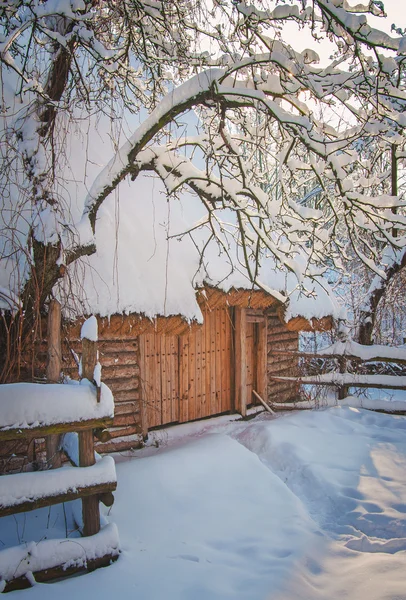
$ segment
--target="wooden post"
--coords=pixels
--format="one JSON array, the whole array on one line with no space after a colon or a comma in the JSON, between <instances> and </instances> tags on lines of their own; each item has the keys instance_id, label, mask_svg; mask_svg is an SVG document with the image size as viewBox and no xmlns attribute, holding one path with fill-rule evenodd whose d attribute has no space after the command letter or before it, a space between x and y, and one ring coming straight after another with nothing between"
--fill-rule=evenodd
<instances>
[{"instance_id":1,"label":"wooden post","mask_svg":"<svg viewBox=\"0 0 406 600\"><path fill-rule=\"evenodd\" d=\"M258 393L266 402L268 399L268 390L267 367L267 319L266 315L264 321L257 323L258 338L257 336L258 343L256 351L257 357L257 363L256 384Z\"/></svg>"},{"instance_id":2,"label":"wooden post","mask_svg":"<svg viewBox=\"0 0 406 600\"><path fill-rule=\"evenodd\" d=\"M96 534L100 529L100 523L99 500L97 496L91 496L82 499L83 535L89 536ZM82 377L92 382L94 377L94 371L97 361L97 343L84 338L82 341ZM92 466L95 462L94 451L94 442L93 429L79 432L79 463L80 467Z\"/></svg>"},{"instance_id":3,"label":"wooden post","mask_svg":"<svg viewBox=\"0 0 406 600\"><path fill-rule=\"evenodd\" d=\"M48 349L47 366L46 371L47 381L51 383L58 383L60 376L62 363L61 336L61 304L54 299L49 304L47 329ZM57 468L61 466L61 456L59 450L60 435L56 434L45 437L47 463L48 467L52 469Z\"/></svg>"},{"instance_id":4,"label":"wooden post","mask_svg":"<svg viewBox=\"0 0 406 600\"><path fill-rule=\"evenodd\" d=\"M140 335L138 339L139 357L140 374L139 385L139 397L140 409L141 425L143 441L147 441L148 437L148 421L147 402L145 386L145 379L147 371L146 367L145 344L145 335Z\"/></svg>"},{"instance_id":5,"label":"wooden post","mask_svg":"<svg viewBox=\"0 0 406 600\"><path fill-rule=\"evenodd\" d=\"M247 367L246 344L247 327L246 326L246 310L236 306L235 311L235 397L235 408L243 417L246 416L247 398Z\"/></svg>"},{"instance_id":6,"label":"wooden post","mask_svg":"<svg viewBox=\"0 0 406 600\"><path fill-rule=\"evenodd\" d=\"M338 399L341 400L345 399L348 395L349 387L348 385L343 385L338 387ZM340 356L339 361L339 371L342 375L343 374L347 372L347 358L344 356Z\"/></svg>"}]
</instances>

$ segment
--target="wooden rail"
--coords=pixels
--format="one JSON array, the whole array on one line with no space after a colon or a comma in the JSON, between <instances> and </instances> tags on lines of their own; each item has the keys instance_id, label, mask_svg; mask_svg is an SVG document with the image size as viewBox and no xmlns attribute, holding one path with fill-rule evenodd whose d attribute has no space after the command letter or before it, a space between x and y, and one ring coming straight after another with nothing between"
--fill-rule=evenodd
<instances>
[{"instance_id":1,"label":"wooden rail","mask_svg":"<svg viewBox=\"0 0 406 600\"><path fill-rule=\"evenodd\" d=\"M296 382L302 385L321 385L338 387L343 386L358 387L378 389L406 389L406 377L402 377L381 375L361 375L345 373L328 373L317 376L289 377L269 376L270 379L278 381Z\"/></svg>"},{"instance_id":2,"label":"wooden rail","mask_svg":"<svg viewBox=\"0 0 406 600\"><path fill-rule=\"evenodd\" d=\"M397 375L347 373L347 361L364 364L376 362L393 363L406 366L406 350L384 346L363 346L355 342L348 341L346 342L337 342L328 348L314 353L308 352L277 350L272 350L270 354L285 356L312 359L335 359L338 363L339 372L323 373L319 375L292 377L268 374L270 380L289 383L294 382L300 385L332 386L338 388L338 398L343 400L348 394L348 388L353 387L377 389L406 389L406 376ZM378 412L389 412L403 415L405 411L391 411L388 406L388 411L382 409Z\"/></svg>"},{"instance_id":3,"label":"wooden rail","mask_svg":"<svg viewBox=\"0 0 406 600\"><path fill-rule=\"evenodd\" d=\"M26 426L28 427L6 428L0 429L0 442L14 440L29 440L44 437L51 434L61 434L71 432L76 432L92 430L103 430L113 425L113 417L102 417L104 418L79 421L60 423L45 426L35 427Z\"/></svg>"}]
</instances>

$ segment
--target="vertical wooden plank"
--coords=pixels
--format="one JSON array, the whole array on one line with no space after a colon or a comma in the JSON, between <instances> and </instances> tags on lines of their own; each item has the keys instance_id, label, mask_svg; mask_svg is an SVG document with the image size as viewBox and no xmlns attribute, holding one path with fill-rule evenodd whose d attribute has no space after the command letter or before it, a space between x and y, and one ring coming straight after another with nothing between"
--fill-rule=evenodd
<instances>
[{"instance_id":1,"label":"vertical wooden plank","mask_svg":"<svg viewBox=\"0 0 406 600\"><path fill-rule=\"evenodd\" d=\"M267 388L267 320L265 317L265 320L257 325L258 331L258 340L256 352L257 363L256 374L256 384L257 388L256 390L266 403L268 399Z\"/></svg>"},{"instance_id":2,"label":"vertical wooden plank","mask_svg":"<svg viewBox=\"0 0 406 600\"><path fill-rule=\"evenodd\" d=\"M246 349L246 339L247 331L246 314L245 309L236 306L235 310L234 329L235 335L234 339L235 349L235 408L242 416L246 416L247 396L247 372Z\"/></svg>"},{"instance_id":3,"label":"vertical wooden plank","mask_svg":"<svg viewBox=\"0 0 406 600\"><path fill-rule=\"evenodd\" d=\"M161 383L162 388L161 391L162 404L161 413L161 424L168 424L171 420L171 377L170 336L159 336L161 347L161 370L162 374Z\"/></svg>"},{"instance_id":4,"label":"vertical wooden plank","mask_svg":"<svg viewBox=\"0 0 406 600\"><path fill-rule=\"evenodd\" d=\"M171 336L171 400L171 411L172 409L171 418L171 422L179 422L179 371L178 367L179 363L178 356L178 336Z\"/></svg>"},{"instance_id":5,"label":"vertical wooden plank","mask_svg":"<svg viewBox=\"0 0 406 600\"><path fill-rule=\"evenodd\" d=\"M222 378L221 376L223 367L222 360L221 328L221 316L223 309L219 307L216 311L215 330L215 362L216 366L215 383L216 388L215 392L216 398L216 413L222 413L222 388L221 384Z\"/></svg>"},{"instance_id":6,"label":"vertical wooden plank","mask_svg":"<svg viewBox=\"0 0 406 600\"><path fill-rule=\"evenodd\" d=\"M156 389L155 391L155 368L154 345L154 334L146 334L146 345L148 369L147 371L148 377L146 378L145 385L147 391L148 411L148 420L151 427L155 427L156 423L155 398Z\"/></svg>"},{"instance_id":7,"label":"vertical wooden plank","mask_svg":"<svg viewBox=\"0 0 406 600\"><path fill-rule=\"evenodd\" d=\"M195 333L191 333L189 339L189 401L188 406L189 416L189 420L196 420L196 380L195 382L196 375L196 338Z\"/></svg>"},{"instance_id":8,"label":"vertical wooden plank","mask_svg":"<svg viewBox=\"0 0 406 600\"><path fill-rule=\"evenodd\" d=\"M247 323L246 348L247 374L247 406L253 403L253 396L252 391L254 387L255 377L255 366L254 347L254 343L255 323Z\"/></svg>"},{"instance_id":9,"label":"vertical wooden plank","mask_svg":"<svg viewBox=\"0 0 406 600\"><path fill-rule=\"evenodd\" d=\"M162 335L156 336L159 341L159 353L157 350L157 358L159 355L160 367L160 384L161 388L160 393L160 424L163 424L167 422L167 412L169 399L168 396L168 379L170 375L168 372L170 368L166 347L167 337Z\"/></svg>"},{"instance_id":10,"label":"vertical wooden plank","mask_svg":"<svg viewBox=\"0 0 406 600\"><path fill-rule=\"evenodd\" d=\"M179 393L179 422L188 422L188 402L189 388L188 359L189 339L190 333L179 337Z\"/></svg>"},{"instance_id":11,"label":"vertical wooden plank","mask_svg":"<svg viewBox=\"0 0 406 600\"><path fill-rule=\"evenodd\" d=\"M206 385L207 369L207 363L206 340L206 313L203 314L204 319L204 323L201 329L201 341L200 345L201 351L201 412L204 417L208 416L208 409L209 403L207 403Z\"/></svg>"},{"instance_id":12,"label":"vertical wooden plank","mask_svg":"<svg viewBox=\"0 0 406 600\"><path fill-rule=\"evenodd\" d=\"M221 365L220 370L221 374L220 379L221 403L221 412L225 412L229 409L227 403L227 386L226 382L227 364L227 350L226 327L226 317L227 319L226 310L224 307L221 311L220 320L220 363Z\"/></svg>"},{"instance_id":13,"label":"vertical wooden plank","mask_svg":"<svg viewBox=\"0 0 406 600\"><path fill-rule=\"evenodd\" d=\"M210 315L210 414L213 415L217 414L216 397L216 310L218 309L214 309Z\"/></svg>"},{"instance_id":14,"label":"vertical wooden plank","mask_svg":"<svg viewBox=\"0 0 406 600\"><path fill-rule=\"evenodd\" d=\"M147 439L148 433L148 416L146 396L145 383L146 364L145 347L145 336L141 334L138 338L139 357L140 363L140 401L140 411L142 434L144 441Z\"/></svg>"},{"instance_id":15,"label":"vertical wooden plank","mask_svg":"<svg viewBox=\"0 0 406 600\"><path fill-rule=\"evenodd\" d=\"M164 400L165 389L163 369L165 368L164 356L165 348L163 335L158 334L154 334L154 353L155 359L154 363L155 375L155 386L154 401L156 417L156 426L162 425L162 404Z\"/></svg>"},{"instance_id":16,"label":"vertical wooden plank","mask_svg":"<svg viewBox=\"0 0 406 600\"><path fill-rule=\"evenodd\" d=\"M228 367L229 371L228 375L229 387L230 385L229 392L230 410L233 412L237 410L236 405L236 357L235 338L236 340L235 329L235 309L230 307L228 310L228 317L227 322L229 346L229 358Z\"/></svg>"},{"instance_id":17,"label":"vertical wooden plank","mask_svg":"<svg viewBox=\"0 0 406 600\"><path fill-rule=\"evenodd\" d=\"M194 335L195 337L195 349L196 353L195 366L196 370L195 379L195 386L196 394L195 392L196 412L196 418L201 418L205 416L202 411L202 389L201 380L202 376L201 345L201 331L197 330Z\"/></svg>"},{"instance_id":18,"label":"vertical wooden plank","mask_svg":"<svg viewBox=\"0 0 406 600\"><path fill-rule=\"evenodd\" d=\"M212 311L207 310L205 314L205 321L204 325L205 331L205 361L206 365L205 380L205 394L206 412L206 416L212 415L211 408L211 343L211 319Z\"/></svg>"}]
</instances>

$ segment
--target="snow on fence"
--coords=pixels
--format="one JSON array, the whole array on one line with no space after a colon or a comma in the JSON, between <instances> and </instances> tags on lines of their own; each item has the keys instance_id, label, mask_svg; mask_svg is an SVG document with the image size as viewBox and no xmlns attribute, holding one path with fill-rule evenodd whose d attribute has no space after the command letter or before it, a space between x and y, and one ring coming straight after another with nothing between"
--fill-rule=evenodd
<instances>
[{"instance_id":1,"label":"snow on fence","mask_svg":"<svg viewBox=\"0 0 406 600\"><path fill-rule=\"evenodd\" d=\"M16 439L30 439L69 432L77 432L77 445L70 443L76 457L71 461L78 466L58 468L48 471L3 475L0 479L0 517L56 504L82 497L83 540L46 540L26 546L5 549L0 552L0 592L28 587L35 581L45 581L80 571L106 566L118 558L119 550L118 534L115 525L110 525L100 530L99 500L111 507L113 500L112 493L116 488L116 476L114 460L109 456L95 462L94 441L94 430L103 431L112 424L114 413L114 402L110 390L100 382L100 378L95 376L97 359L96 343L94 336L83 344L82 367L82 381L75 385L47 384L12 384L0 386L0 442Z\"/></svg>"},{"instance_id":2,"label":"snow on fence","mask_svg":"<svg viewBox=\"0 0 406 600\"><path fill-rule=\"evenodd\" d=\"M349 387L380 389L406 389L406 377L399 375L373 374L351 373L347 372L348 362L353 362L359 365L364 365L368 363L394 363L402 366L406 366L406 349L396 348L380 345L364 346L353 341L349 340L345 342L337 342L329 347L315 353L307 352L287 352L275 350L273 354L281 354L311 359L317 358L326 359L337 359L339 366L339 371L299 377L283 377L269 375L270 379L277 381L295 382L301 385L332 386L338 388L338 398L343 399L347 397ZM382 412L389 412L399 414L406 414L406 410L400 410L397 405L386 403L388 407L382 408L381 406L374 409L372 405L367 407L371 410L378 410Z\"/></svg>"}]
</instances>

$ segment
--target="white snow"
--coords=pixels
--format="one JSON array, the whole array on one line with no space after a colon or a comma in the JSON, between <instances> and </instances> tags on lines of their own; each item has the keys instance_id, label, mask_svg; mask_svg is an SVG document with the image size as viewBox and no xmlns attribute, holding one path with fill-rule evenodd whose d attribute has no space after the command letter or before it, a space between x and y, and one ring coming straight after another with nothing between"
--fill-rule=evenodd
<instances>
[{"instance_id":1,"label":"white snow","mask_svg":"<svg viewBox=\"0 0 406 600\"><path fill-rule=\"evenodd\" d=\"M345 342L338 341L324 349L317 351L317 354L322 356L339 355L355 356L365 361L380 360L378 359L406 360L406 349L377 344L368 346L362 345L352 340L349 340Z\"/></svg>"},{"instance_id":2,"label":"white snow","mask_svg":"<svg viewBox=\"0 0 406 600\"><path fill-rule=\"evenodd\" d=\"M0 507L6 507L17 506L26 502L32 502L41 498L55 496L73 491L79 488L89 487L98 484L116 482L115 464L112 457L106 456L93 465L79 468L70 466L59 469L44 471L20 473L0 476Z\"/></svg>"},{"instance_id":3,"label":"white snow","mask_svg":"<svg viewBox=\"0 0 406 600\"><path fill-rule=\"evenodd\" d=\"M82 340L87 339L90 341L96 342L98 339L98 325L96 317L93 315L87 319L83 324L81 328L81 332L80 336Z\"/></svg>"},{"instance_id":4,"label":"white snow","mask_svg":"<svg viewBox=\"0 0 406 600\"><path fill-rule=\"evenodd\" d=\"M32 542L0 551L0 587L1 579L7 580L38 571L64 565L64 570L73 567L85 567L88 561L107 555L117 556L119 552L119 539L116 524L109 524L96 535L86 538L42 540L36 543Z\"/></svg>"},{"instance_id":5,"label":"white snow","mask_svg":"<svg viewBox=\"0 0 406 600\"><path fill-rule=\"evenodd\" d=\"M262 414L247 423L224 417L156 432L159 446L117 456L118 489L110 516L119 529L122 553L118 561L109 567L84 576L48 585L37 585L28 592L15 592L13 598L29 593L31 599L81 600L90 597L108 600L112 597L189 600L320 600L345 598L349 600L391 600L405 598L404 575L406 563L406 418L376 413L352 407L336 407L323 410L280 414L276 417ZM0 522L1 540L6 544L18 535L23 540L27 539L22 518L16 523L9 516ZM38 523L39 535L52 535L52 527L46 528L46 513L45 509L27 515L25 529L31 536L33 523Z\"/></svg>"},{"instance_id":6,"label":"white snow","mask_svg":"<svg viewBox=\"0 0 406 600\"><path fill-rule=\"evenodd\" d=\"M101 384L101 394L100 403L97 402L95 388L91 383L86 380L79 382L71 381L68 385L54 384L42 384L26 383L6 384L0 386L0 431L12 428L28 429L47 426L59 423L68 423L114 416L114 401L110 390L105 384Z\"/></svg>"}]
</instances>

